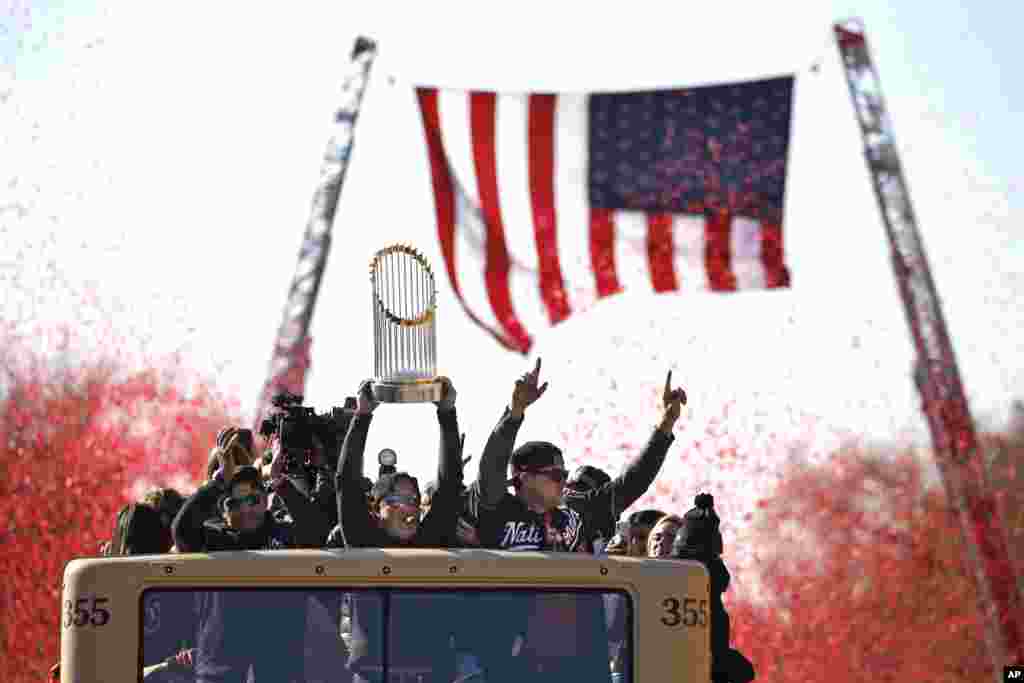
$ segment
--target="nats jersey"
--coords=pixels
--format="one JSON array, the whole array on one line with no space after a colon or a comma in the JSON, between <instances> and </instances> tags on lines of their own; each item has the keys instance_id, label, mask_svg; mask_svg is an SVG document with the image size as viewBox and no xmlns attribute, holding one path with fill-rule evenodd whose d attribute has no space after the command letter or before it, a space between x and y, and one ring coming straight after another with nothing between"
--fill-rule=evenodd
<instances>
[{"instance_id":1,"label":"nats jersey","mask_svg":"<svg viewBox=\"0 0 1024 683\"><path fill-rule=\"evenodd\" d=\"M547 551L580 552L585 551L583 521L580 514L567 507L559 507L543 515L532 511L516 496L507 493L493 510L480 505L478 529L482 547L513 551Z\"/></svg>"}]
</instances>

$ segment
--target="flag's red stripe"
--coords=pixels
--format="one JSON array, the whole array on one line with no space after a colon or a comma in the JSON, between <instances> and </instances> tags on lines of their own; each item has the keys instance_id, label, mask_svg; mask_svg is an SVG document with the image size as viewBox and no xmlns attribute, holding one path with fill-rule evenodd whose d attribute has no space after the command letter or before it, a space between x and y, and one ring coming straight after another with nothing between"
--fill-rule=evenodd
<instances>
[{"instance_id":1,"label":"flag's red stripe","mask_svg":"<svg viewBox=\"0 0 1024 683\"><path fill-rule=\"evenodd\" d=\"M475 92L470 95L470 115L473 156L479 191L482 212L486 225L486 286L491 306L510 343L525 354L532 344L532 339L516 316L512 303L509 285L510 261L505 241L500 206L497 177L495 135L496 121L496 94L489 92Z\"/></svg>"},{"instance_id":2,"label":"flag's red stripe","mask_svg":"<svg viewBox=\"0 0 1024 683\"><path fill-rule=\"evenodd\" d=\"M530 194L540 277L541 297L547 309L551 324L558 324L572 313L566 292L559 257L554 191L555 135L554 129L556 96L549 94L534 94L529 97L528 122Z\"/></svg>"},{"instance_id":3,"label":"flag's red stripe","mask_svg":"<svg viewBox=\"0 0 1024 683\"><path fill-rule=\"evenodd\" d=\"M710 286L713 291L736 291L736 278L731 266L731 250L730 237L732 217L728 209L714 208L709 208L705 215L705 266Z\"/></svg>"},{"instance_id":4,"label":"flag's red stripe","mask_svg":"<svg viewBox=\"0 0 1024 683\"><path fill-rule=\"evenodd\" d=\"M455 188L443 146L436 88L419 88L417 90L424 127L433 183L438 233L441 249L449 279L455 294L463 309L473 322L488 332L500 343L507 348L511 348L504 338L482 321L467 305L462 295L457 275L455 248L456 211L455 206Z\"/></svg>"},{"instance_id":5,"label":"flag's red stripe","mask_svg":"<svg viewBox=\"0 0 1024 683\"><path fill-rule=\"evenodd\" d=\"M602 298L622 291L617 274L615 260L615 228L613 210L591 207L590 212L590 247L591 263L594 274L598 298Z\"/></svg>"},{"instance_id":6,"label":"flag's red stripe","mask_svg":"<svg viewBox=\"0 0 1024 683\"><path fill-rule=\"evenodd\" d=\"M785 263L784 254L783 232L781 222L775 222L761 221L761 259L766 279L765 284L766 288L781 288L790 286L790 275Z\"/></svg>"},{"instance_id":7,"label":"flag's red stripe","mask_svg":"<svg viewBox=\"0 0 1024 683\"><path fill-rule=\"evenodd\" d=\"M654 291L661 293L678 289L678 282L674 267L674 260L673 215L668 213L648 213L647 218L647 247L649 266L649 270Z\"/></svg>"},{"instance_id":8,"label":"flag's red stripe","mask_svg":"<svg viewBox=\"0 0 1024 683\"><path fill-rule=\"evenodd\" d=\"M454 240L455 222L455 199L452 180L442 143L437 94L436 88L418 88L417 90L423 121L430 163L434 193L438 234L446 267L451 284L458 298L462 299L455 266L455 244Z\"/></svg>"}]
</instances>

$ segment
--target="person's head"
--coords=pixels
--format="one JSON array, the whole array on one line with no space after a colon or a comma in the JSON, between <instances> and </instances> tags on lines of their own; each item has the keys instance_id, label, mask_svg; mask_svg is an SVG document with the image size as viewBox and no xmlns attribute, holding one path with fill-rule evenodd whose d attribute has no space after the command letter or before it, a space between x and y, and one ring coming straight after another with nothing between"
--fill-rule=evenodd
<instances>
[{"instance_id":1,"label":"person's head","mask_svg":"<svg viewBox=\"0 0 1024 683\"><path fill-rule=\"evenodd\" d=\"M140 501L142 503L150 506L158 512L164 525L170 528L175 517L185 502L185 498L176 490L172 488L163 488L159 489L154 489L146 493Z\"/></svg>"},{"instance_id":2,"label":"person's head","mask_svg":"<svg viewBox=\"0 0 1024 683\"><path fill-rule=\"evenodd\" d=\"M683 519L676 515L664 515L653 527L648 538L647 549L647 556L653 558L666 558L670 556L676 535L683 523Z\"/></svg>"},{"instance_id":3,"label":"person's head","mask_svg":"<svg viewBox=\"0 0 1024 683\"><path fill-rule=\"evenodd\" d=\"M532 509L539 511L546 511L558 507L562 500L564 486L568 475L560 449L548 442L532 441L524 444L515 450L511 457L512 483L518 496Z\"/></svg>"},{"instance_id":4,"label":"person's head","mask_svg":"<svg viewBox=\"0 0 1024 683\"><path fill-rule=\"evenodd\" d=\"M419 529L421 508L421 497L417 479L405 471L380 476L372 489L371 495L374 509L380 521L381 527L389 537L399 542L409 542L415 537Z\"/></svg>"},{"instance_id":5,"label":"person's head","mask_svg":"<svg viewBox=\"0 0 1024 683\"><path fill-rule=\"evenodd\" d=\"M695 497L695 506L684 515L680 529L676 536L671 553L673 557L689 559L708 559L720 556L724 550L720 529L720 520L714 509L714 502L712 494L702 493Z\"/></svg>"},{"instance_id":6,"label":"person's head","mask_svg":"<svg viewBox=\"0 0 1024 683\"><path fill-rule=\"evenodd\" d=\"M122 508L118 515L113 539L109 551L110 555L139 555L167 553L173 544L170 528L162 524L158 511L146 504L133 503Z\"/></svg>"},{"instance_id":7,"label":"person's head","mask_svg":"<svg viewBox=\"0 0 1024 683\"><path fill-rule=\"evenodd\" d=\"M599 468L589 465L582 465L574 470L567 480L566 488L578 492L586 492L598 489L611 481L611 477L606 472Z\"/></svg>"},{"instance_id":8,"label":"person's head","mask_svg":"<svg viewBox=\"0 0 1024 683\"><path fill-rule=\"evenodd\" d=\"M648 509L633 513L629 516L626 526L626 534L627 554L634 557L648 557L647 547L649 535L655 524L666 515L662 510Z\"/></svg>"},{"instance_id":9,"label":"person's head","mask_svg":"<svg viewBox=\"0 0 1024 683\"><path fill-rule=\"evenodd\" d=\"M262 487L260 473L253 466L244 466L236 471L227 492L220 501L222 515L228 527L241 531L255 531L264 525L267 509L267 496Z\"/></svg>"},{"instance_id":10,"label":"person's head","mask_svg":"<svg viewBox=\"0 0 1024 683\"><path fill-rule=\"evenodd\" d=\"M600 488L611 481L611 477L604 471L596 467L588 465L584 465L575 469L568 478L563 493L564 497L568 500L585 495ZM594 527L591 531L607 540L615 533L615 521L611 505L605 509L598 511L598 516L591 521Z\"/></svg>"}]
</instances>

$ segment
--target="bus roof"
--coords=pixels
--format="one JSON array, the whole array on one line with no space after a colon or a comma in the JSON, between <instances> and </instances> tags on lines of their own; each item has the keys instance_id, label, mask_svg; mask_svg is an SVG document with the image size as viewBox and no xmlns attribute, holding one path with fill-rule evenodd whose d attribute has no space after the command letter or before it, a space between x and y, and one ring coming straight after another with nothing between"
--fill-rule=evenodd
<instances>
[{"instance_id":1,"label":"bus roof","mask_svg":"<svg viewBox=\"0 0 1024 683\"><path fill-rule=\"evenodd\" d=\"M261 583L330 582L346 581L369 585L417 582L438 583L472 583L514 585L593 585L630 584L647 577L709 580L705 568L699 562L565 553L517 552L477 549L465 550L383 548L342 550L293 550L247 551L119 557L80 558L70 561L64 571L64 585L91 583L99 572L109 579L122 575L130 583L197 583L227 585L255 582Z\"/></svg>"}]
</instances>

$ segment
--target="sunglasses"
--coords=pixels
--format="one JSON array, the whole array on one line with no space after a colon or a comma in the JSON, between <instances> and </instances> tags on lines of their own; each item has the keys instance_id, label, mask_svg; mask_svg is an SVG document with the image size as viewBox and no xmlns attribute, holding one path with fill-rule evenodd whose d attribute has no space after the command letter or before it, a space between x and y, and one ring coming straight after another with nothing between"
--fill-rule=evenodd
<instances>
[{"instance_id":1,"label":"sunglasses","mask_svg":"<svg viewBox=\"0 0 1024 683\"><path fill-rule=\"evenodd\" d=\"M543 476L557 483L562 483L566 481L569 474L565 469L553 468L551 469L538 470L532 473L534 474Z\"/></svg>"},{"instance_id":2,"label":"sunglasses","mask_svg":"<svg viewBox=\"0 0 1024 683\"><path fill-rule=\"evenodd\" d=\"M420 507L420 500L417 496L411 495L399 495L398 494L385 496L382 500L387 506L397 506Z\"/></svg>"},{"instance_id":3,"label":"sunglasses","mask_svg":"<svg viewBox=\"0 0 1024 683\"><path fill-rule=\"evenodd\" d=\"M262 494L255 494L239 498L228 498L224 506L229 510L236 510L243 505L250 506L254 506L260 504L262 501Z\"/></svg>"}]
</instances>

